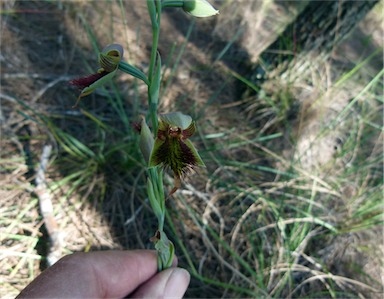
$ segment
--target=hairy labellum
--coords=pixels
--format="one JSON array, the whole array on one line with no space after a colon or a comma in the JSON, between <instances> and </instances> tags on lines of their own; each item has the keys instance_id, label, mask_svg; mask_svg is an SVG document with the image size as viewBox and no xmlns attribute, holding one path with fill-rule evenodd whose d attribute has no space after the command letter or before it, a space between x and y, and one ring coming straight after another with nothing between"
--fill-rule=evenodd
<instances>
[{"instance_id":1,"label":"hairy labellum","mask_svg":"<svg viewBox=\"0 0 384 299\"><path fill-rule=\"evenodd\" d=\"M104 71L103 72L92 74L88 76L71 80L69 83L70 84L79 88L79 89L83 89L90 86L91 85L101 78L107 74L109 73Z\"/></svg>"}]
</instances>

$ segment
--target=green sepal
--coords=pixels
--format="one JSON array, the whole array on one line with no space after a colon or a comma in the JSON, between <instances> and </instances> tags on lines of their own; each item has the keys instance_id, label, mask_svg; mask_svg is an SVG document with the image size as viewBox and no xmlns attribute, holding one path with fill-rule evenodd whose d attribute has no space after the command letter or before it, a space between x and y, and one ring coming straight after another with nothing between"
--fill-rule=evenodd
<instances>
[{"instance_id":1,"label":"green sepal","mask_svg":"<svg viewBox=\"0 0 384 299\"><path fill-rule=\"evenodd\" d=\"M162 114L159 116L161 121L174 127L178 127L183 130L187 129L191 124L192 120L191 116L183 114L184 113L178 112L170 112L172 113Z\"/></svg>"},{"instance_id":2,"label":"green sepal","mask_svg":"<svg viewBox=\"0 0 384 299\"><path fill-rule=\"evenodd\" d=\"M158 158L158 151L159 151L161 146L165 143L165 140L162 140L158 138L156 138L154 144L149 161L149 167L154 167L162 163L162 161L159 161Z\"/></svg>"},{"instance_id":3,"label":"green sepal","mask_svg":"<svg viewBox=\"0 0 384 299\"><path fill-rule=\"evenodd\" d=\"M182 132L183 139L186 139L190 137L194 134L196 130L196 126L194 121L192 121L190 125L184 130Z\"/></svg>"},{"instance_id":4,"label":"green sepal","mask_svg":"<svg viewBox=\"0 0 384 299\"><path fill-rule=\"evenodd\" d=\"M198 153L198 152L190 140L186 139L188 140L184 140L184 142L191 151L196 161L195 164L197 166L205 167L205 165L203 161Z\"/></svg>"}]
</instances>

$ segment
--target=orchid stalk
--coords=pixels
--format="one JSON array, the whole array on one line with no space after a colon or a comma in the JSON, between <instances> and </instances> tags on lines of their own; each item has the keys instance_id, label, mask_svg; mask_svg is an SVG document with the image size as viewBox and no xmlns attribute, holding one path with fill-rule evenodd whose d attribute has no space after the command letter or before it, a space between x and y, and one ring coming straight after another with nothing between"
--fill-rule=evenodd
<instances>
[{"instance_id":1,"label":"orchid stalk","mask_svg":"<svg viewBox=\"0 0 384 299\"><path fill-rule=\"evenodd\" d=\"M159 94L161 82L161 57L158 51L158 45L160 34L160 26L162 9L169 8L180 8L194 17L206 17L215 15L219 12L213 8L207 0L147 0L147 6L152 28L152 46L148 74L146 75L139 69L123 61L123 48L117 44L109 45L100 52L99 57L100 68L96 74L73 80L69 83L80 88L81 92L74 107L78 105L80 99L88 95L114 77L119 70L129 74L141 80L147 85L148 103L148 114L142 117L141 121L136 127L140 133L139 145L147 166L147 193L150 205L158 221L158 228L154 235L151 239L158 253L158 271L171 267L174 256L174 245L168 238L164 230L166 210L166 199L171 197L181 186L182 177L196 167L201 167L205 166L195 147L189 139L196 132L196 126L191 117L180 112L175 112L158 115ZM172 170L174 178L174 187L166 194L163 182L164 171ZM148 125L147 121L152 124L152 133Z\"/></svg>"}]
</instances>

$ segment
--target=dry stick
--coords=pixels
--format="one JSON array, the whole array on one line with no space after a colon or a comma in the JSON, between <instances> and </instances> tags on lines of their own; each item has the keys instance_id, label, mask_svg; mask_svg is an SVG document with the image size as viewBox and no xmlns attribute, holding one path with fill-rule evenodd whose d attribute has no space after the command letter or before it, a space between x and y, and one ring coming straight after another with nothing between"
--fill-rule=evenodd
<instances>
[{"instance_id":1,"label":"dry stick","mask_svg":"<svg viewBox=\"0 0 384 299\"><path fill-rule=\"evenodd\" d=\"M49 266L53 265L62 255L63 239L62 233L59 228L53 214L53 207L50 193L47 189L45 174L46 169L52 149L52 145L46 145L43 147L43 151L40 158L40 165L37 171L36 177L35 181L36 185L34 192L38 197L39 201L40 211L42 215L48 235L50 239L50 245L49 252L47 256L47 262Z\"/></svg>"}]
</instances>

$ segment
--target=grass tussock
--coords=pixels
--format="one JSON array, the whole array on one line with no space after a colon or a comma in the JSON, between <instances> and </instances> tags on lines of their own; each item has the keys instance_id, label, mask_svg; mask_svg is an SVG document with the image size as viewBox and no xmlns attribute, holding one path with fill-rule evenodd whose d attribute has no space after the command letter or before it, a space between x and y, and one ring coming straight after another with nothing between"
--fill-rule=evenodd
<instances>
[{"instance_id":1,"label":"grass tussock","mask_svg":"<svg viewBox=\"0 0 384 299\"><path fill-rule=\"evenodd\" d=\"M361 30L368 49L375 44L375 50L363 52L358 58L354 53L341 58L337 50L321 65L312 65L310 76L276 77L263 81L253 81L239 68L252 62L259 53L252 53L247 62L228 61L228 54L241 52L235 40L222 41L226 23L191 22L189 18L170 11L164 15L164 39L159 43L164 61L163 89L161 94L162 110L180 110L196 118L198 131L192 139L207 167L186 177L183 187L168 201L167 234L175 244L179 263L190 271L193 278L186 297L354 298L379 298L382 291L383 222L382 181L383 176L382 69L377 66L382 48L375 43L374 34ZM107 43L118 42L127 47L127 61L145 70L150 51L148 44L150 38L145 5L136 1L67 2L63 1L4 1L2 5L2 21L1 128L2 132L0 174L1 296L14 296L45 268L50 245L39 205L36 177L44 145L51 144L52 150L46 172L46 191L52 199L54 218L62 240L60 254L89 250L151 248L150 237L157 223L145 195L144 163L138 148L138 136L132 126L146 110L146 92L141 83L125 75L118 76L114 82L82 100L78 110L71 109L77 93L66 85L66 81L96 70L96 52ZM338 49L342 50L357 40L347 40ZM215 26L215 39L205 32ZM173 182L169 176L165 185L171 190Z\"/></svg>"}]
</instances>

